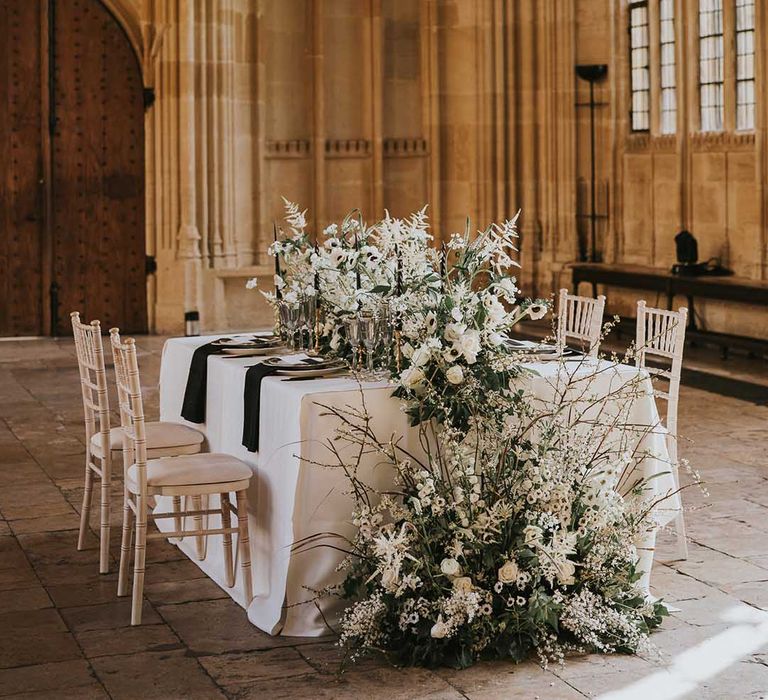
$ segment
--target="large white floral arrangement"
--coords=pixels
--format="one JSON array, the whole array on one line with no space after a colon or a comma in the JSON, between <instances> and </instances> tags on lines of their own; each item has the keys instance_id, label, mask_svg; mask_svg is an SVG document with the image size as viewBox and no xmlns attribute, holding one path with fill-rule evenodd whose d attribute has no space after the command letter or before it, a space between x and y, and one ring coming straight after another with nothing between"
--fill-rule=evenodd
<instances>
[{"instance_id":1,"label":"large white floral arrangement","mask_svg":"<svg viewBox=\"0 0 768 700\"><path fill-rule=\"evenodd\" d=\"M388 217L369 227L356 215L328 228L316 242L307 233L304 213L288 202L289 233L270 248L281 261L281 274L275 279L284 301L292 303L311 295L318 296L323 315L322 342L324 352L349 355L342 319L362 308L374 309L385 298L395 313L402 332L402 360L393 390L424 437L425 455L406 453L397 439L378 439L366 414L331 408L342 424L337 439L355 443L358 456L375 452L392 466L395 489L382 494L358 479L356 465L343 463L342 451L333 449L350 480L357 536L347 543L344 585L337 591L351 602L340 623L340 642L355 655L376 649L402 664L466 666L483 657L522 659L536 651L542 660L561 658L570 651L636 652L648 646L648 633L666 614L662 604L648 601L639 587L635 543L654 527L645 482L632 476L637 459L619 429L625 417L598 410L601 420L583 419L589 413L565 397L545 411L533 407L516 381L527 367L506 341L509 332L521 319L546 314L546 302L521 299L513 276L516 232L514 219L475 234L454 235L442 252L432 248L424 209L405 220ZM637 386L625 385L626 399L612 395L614 405L629 405ZM591 416L599 402L590 398Z\"/></svg>"}]
</instances>

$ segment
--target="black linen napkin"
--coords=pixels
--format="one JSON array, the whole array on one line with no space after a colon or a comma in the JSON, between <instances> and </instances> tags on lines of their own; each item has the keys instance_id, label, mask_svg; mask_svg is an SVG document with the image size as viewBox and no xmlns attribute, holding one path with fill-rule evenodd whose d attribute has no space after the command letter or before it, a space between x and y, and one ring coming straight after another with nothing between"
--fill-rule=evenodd
<instances>
[{"instance_id":1,"label":"black linen napkin","mask_svg":"<svg viewBox=\"0 0 768 700\"><path fill-rule=\"evenodd\" d=\"M184 419L194 423L204 423L206 418L207 372L207 360L210 355L223 353L222 347L214 344L215 341L203 345L194 350L191 362L182 406L181 415Z\"/></svg>"},{"instance_id":2,"label":"black linen napkin","mask_svg":"<svg viewBox=\"0 0 768 700\"><path fill-rule=\"evenodd\" d=\"M261 384L264 377L277 373L277 367L261 364L249 366L246 373L243 398L244 402L244 413L242 443L250 452L258 452L259 444L260 395Z\"/></svg>"}]
</instances>

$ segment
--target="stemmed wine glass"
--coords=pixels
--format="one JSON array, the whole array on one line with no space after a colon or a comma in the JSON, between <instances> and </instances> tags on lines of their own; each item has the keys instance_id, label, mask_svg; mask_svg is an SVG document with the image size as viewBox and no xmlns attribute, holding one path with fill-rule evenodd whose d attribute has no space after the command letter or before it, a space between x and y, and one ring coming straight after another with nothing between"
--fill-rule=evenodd
<instances>
[{"instance_id":1,"label":"stemmed wine glass","mask_svg":"<svg viewBox=\"0 0 768 700\"><path fill-rule=\"evenodd\" d=\"M377 326L378 336L382 346L382 368L380 372L380 376L385 377L389 374L389 369L391 358L391 350L393 338L393 328L394 320L388 303L385 299L379 306L377 313Z\"/></svg>"},{"instance_id":2,"label":"stemmed wine glass","mask_svg":"<svg viewBox=\"0 0 768 700\"><path fill-rule=\"evenodd\" d=\"M373 378L376 374L374 368L374 359L373 355L378 335L378 319L373 313L362 313L358 315L358 322L361 338L366 350L366 373L369 378Z\"/></svg>"},{"instance_id":3,"label":"stemmed wine glass","mask_svg":"<svg viewBox=\"0 0 768 700\"><path fill-rule=\"evenodd\" d=\"M281 326L286 341L290 340L291 346L294 352L298 351L298 341L297 332L300 319L300 311L298 306L282 300L278 304Z\"/></svg>"},{"instance_id":4,"label":"stemmed wine glass","mask_svg":"<svg viewBox=\"0 0 768 700\"><path fill-rule=\"evenodd\" d=\"M352 367L357 369L358 363L358 353L361 340L361 325L357 316L353 316L345 319L345 325L347 333L347 336L352 348Z\"/></svg>"}]
</instances>

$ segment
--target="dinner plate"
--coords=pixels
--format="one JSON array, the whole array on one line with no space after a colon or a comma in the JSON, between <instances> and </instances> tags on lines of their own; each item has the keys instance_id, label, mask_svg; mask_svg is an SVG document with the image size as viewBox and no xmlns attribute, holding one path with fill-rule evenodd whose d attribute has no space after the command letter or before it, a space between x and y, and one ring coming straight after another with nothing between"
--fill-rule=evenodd
<instances>
[{"instance_id":1,"label":"dinner plate","mask_svg":"<svg viewBox=\"0 0 768 700\"><path fill-rule=\"evenodd\" d=\"M265 365L275 368L282 372L288 371L302 374L318 370L325 372L336 369L346 368L346 364L343 360L311 358L311 361L301 360L289 360L284 358L274 357L264 361Z\"/></svg>"},{"instance_id":2,"label":"dinner plate","mask_svg":"<svg viewBox=\"0 0 768 700\"><path fill-rule=\"evenodd\" d=\"M346 367L342 366L327 368L312 368L308 370L284 369L277 370L277 374L284 376L307 378L334 377L346 373Z\"/></svg>"},{"instance_id":3,"label":"dinner plate","mask_svg":"<svg viewBox=\"0 0 768 700\"><path fill-rule=\"evenodd\" d=\"M222 352L227 355L232 356L245 356L272 355L282 353L287 349L283 346L278 345L274 346L260 346L238 347L223 347Z\"/></svg>"}]
</instances>

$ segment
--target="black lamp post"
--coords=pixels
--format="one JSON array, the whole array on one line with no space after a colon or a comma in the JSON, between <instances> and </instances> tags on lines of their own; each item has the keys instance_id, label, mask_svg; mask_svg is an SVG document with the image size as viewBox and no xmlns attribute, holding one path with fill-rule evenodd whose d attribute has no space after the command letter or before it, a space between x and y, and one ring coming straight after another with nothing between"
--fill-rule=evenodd
<instances>
[{"instance_id":1,"label":"black lamp post","mask_svg":"<svg viewBox=\"0 0 768 700\"><path fill-rule=\"evenodd\" d=\"M596 225L598 216L596 212L596 166L595 143L595 109L598 105L594 98L594 84L607 76L608 66L603 64L576 65L576 73L579 78L586 80L589 84L590 134L590 174L591 178L590 193L590 239L589 262L597 262L596 237Z\"/></svg>"}]
</instances>

